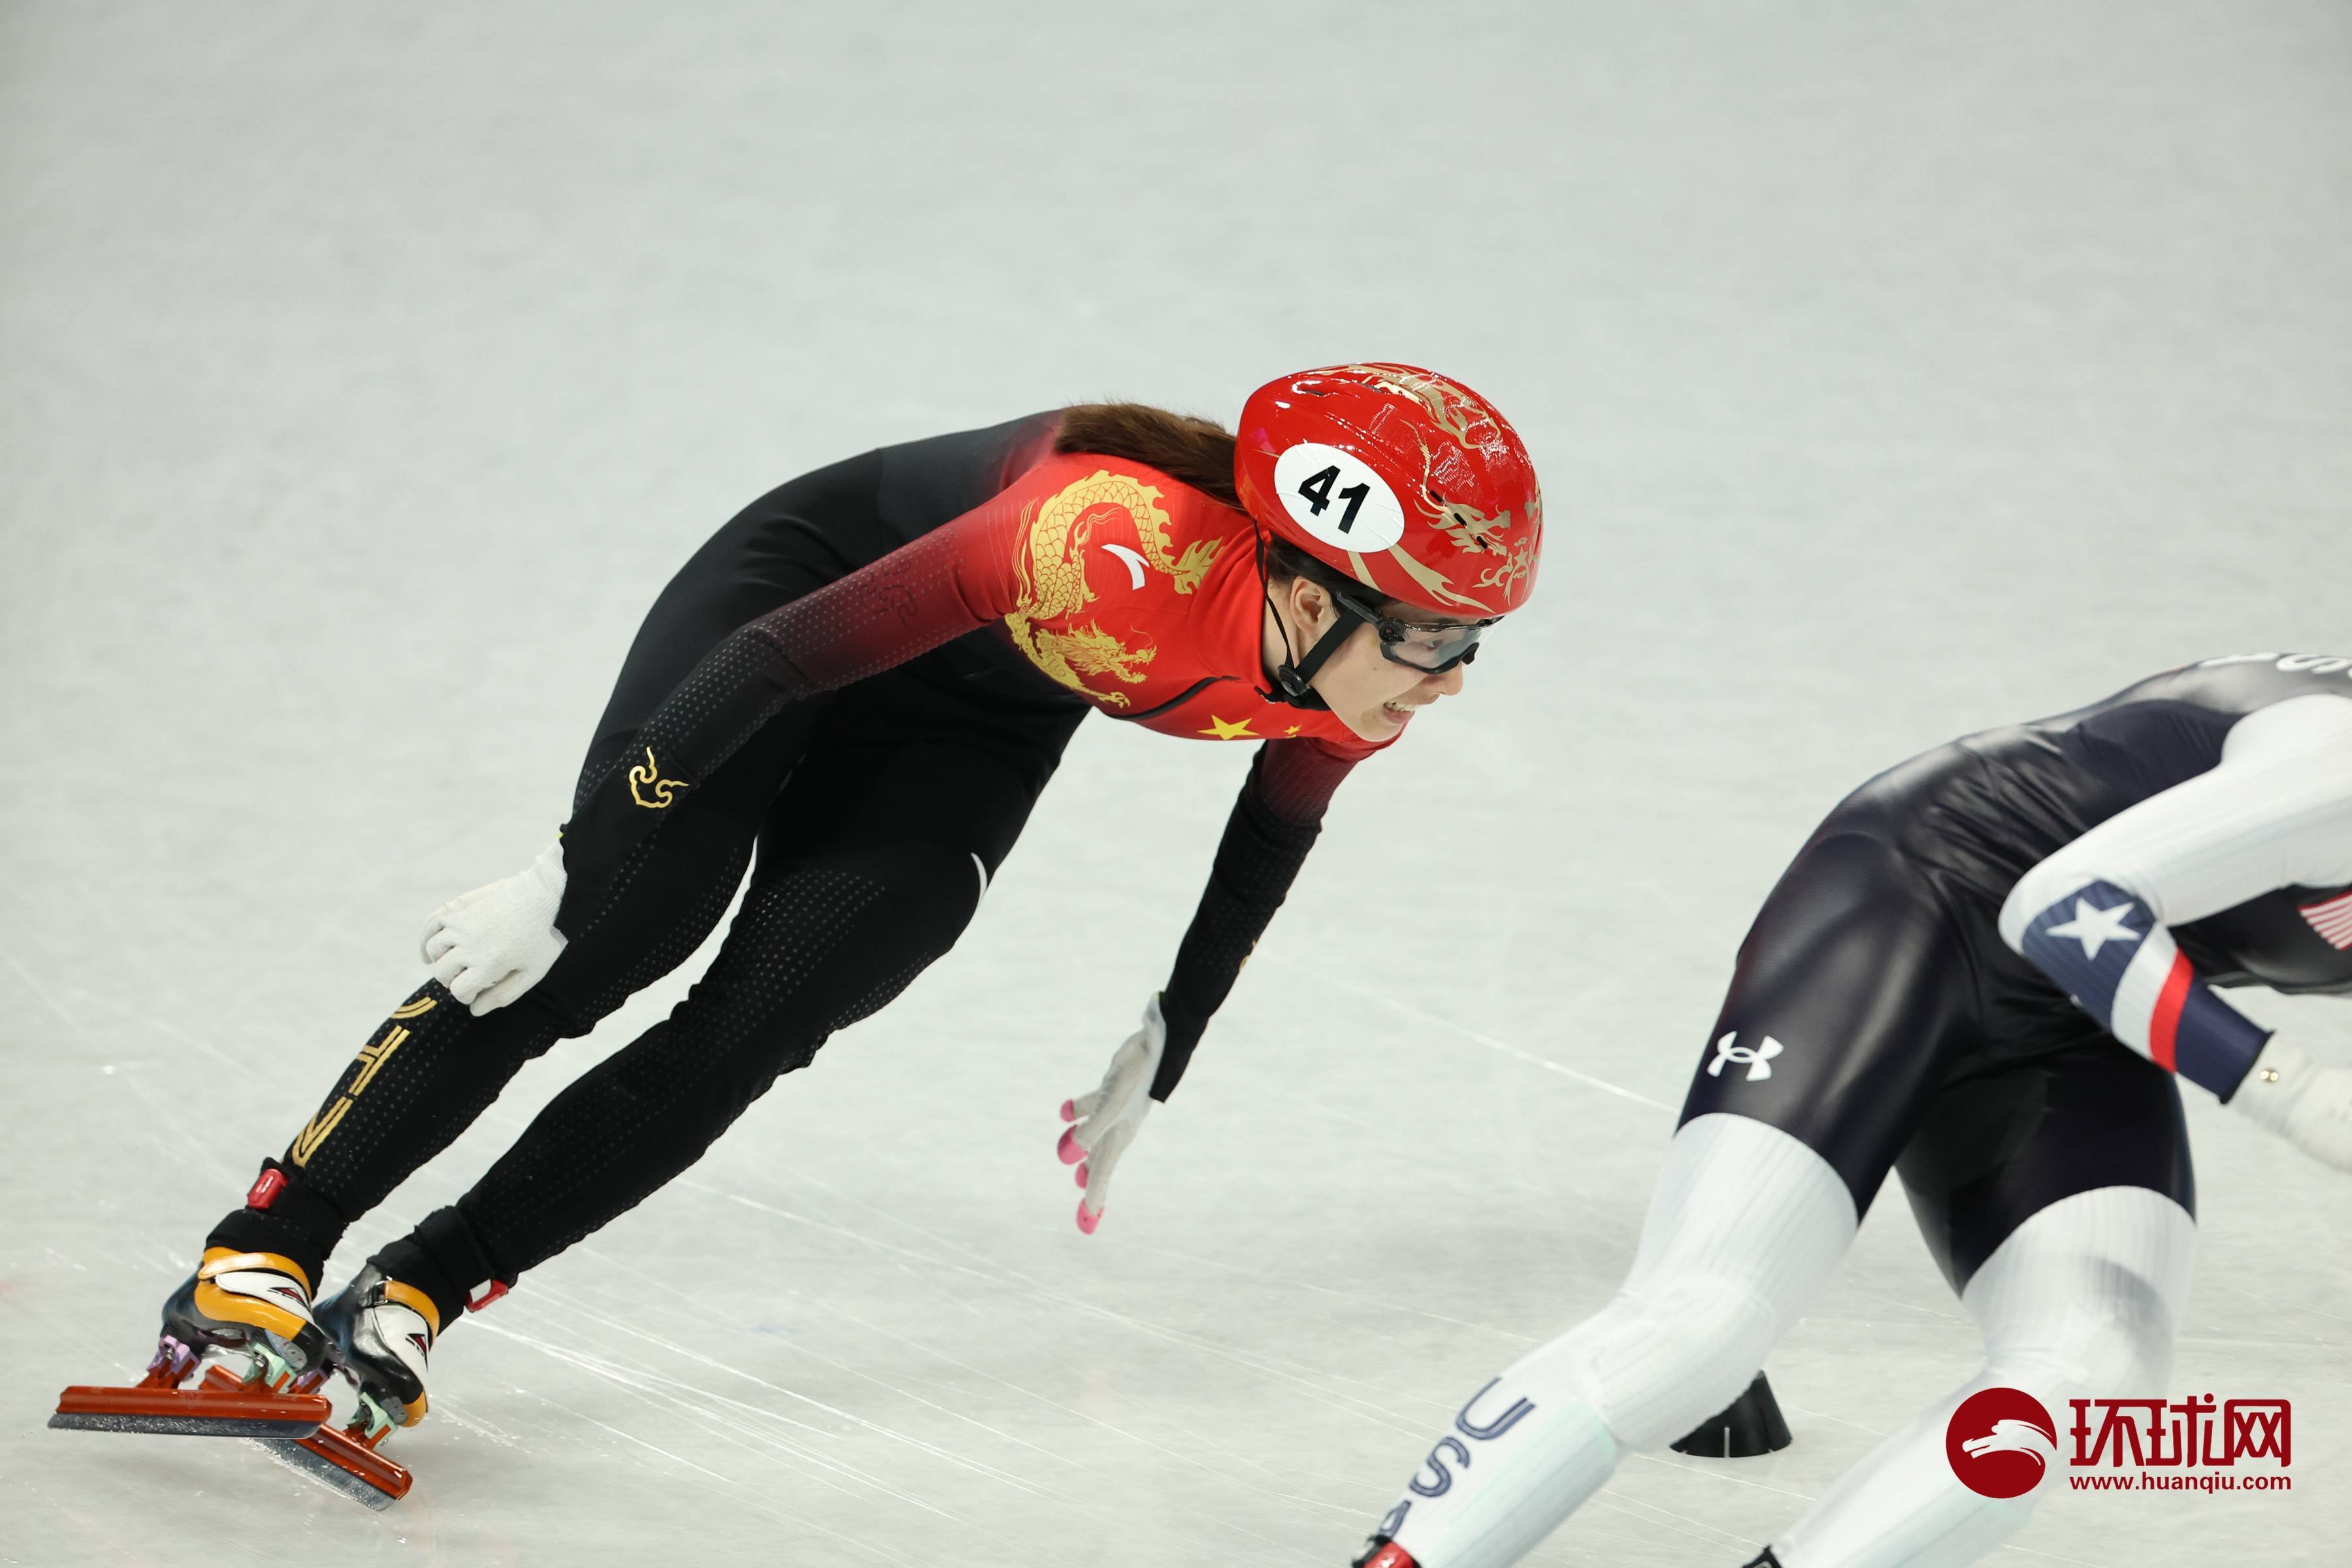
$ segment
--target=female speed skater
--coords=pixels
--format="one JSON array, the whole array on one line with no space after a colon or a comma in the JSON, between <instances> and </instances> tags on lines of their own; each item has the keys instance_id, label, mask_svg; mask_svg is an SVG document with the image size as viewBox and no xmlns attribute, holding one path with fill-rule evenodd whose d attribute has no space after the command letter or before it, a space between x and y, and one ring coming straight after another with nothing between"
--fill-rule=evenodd
<instances>
[{"instance_id":1,"label":"female speed skater","mask_svg":"<svg viewBox=\"0 0 2352 1568\"><path fill-rule=\"evenodd\" d=\"M1095 1230L1117 1165L1154 1100L1165 1100L1312 846L1330 796L1355 763L1397 741L1420 708L1459 691L1484 632L1532 593L1543 539L1538 483L1522 441L1490 403L1446 376L1381 363L1285 376L1247 398L1238 433L1137 405L1089 405L872 452L793 480L756 501L713 537L659 595L593 738L562 836L526 869L436 910L422 946L433 976L378 1025L309 1121L207 1237L196 1275L170 1298L149 1383L100 1411L60 1405L62 1425L301 1436L304 1413L219 1399L306 1396L331 1366L358 1384L360 1442L425 1415L427 1353L446 1326L681 1173L781 1074L806 1066L831 1033L881 1008L957 940L1013 845L1077 723L1091 711L1176 737L1259 742L1169 978L1094 1091L1065 1103L1061 1156L1077 1166L1079 1229ZM477 1119L523 1064L595 1023L698 949L751 867L750 888L710 968L668 1017L573 1081L464 1196L381 1251L315 1311L313 1292L344 1230ZM257 1372L234 1394L178 1387L209 1348L249 1352Z\"/></svg>"},{"instance_id":2,"label":"female speed skater","mask_svg":"<svg viewBox=\"0 0 2352 1568\"><path fill-rule=\"evenodd\" d=\"M2260 984L2283 992L2352 994L2352 658L2264 654L2219 658L2151 678L2087 709L1962 739L1878 775L1836 807L1799 852L1755 920L1685 1100L1628 1279L1603 1309L1477 1391L1378 1528L1358 1568L1501 1568L1530 1550L1608 1479L1622 1456L1656 1447L1739 1387L1836 1266L1890 1166L1898 1173L1931 1251L1982 1334L1985 1369L1860 1463L1748 1568L1944 1568L1974 1562L2024 1523L2035 1493L1999 1501L1963 1486L1946 1458L1947 1424L1962 1400L1988 1387L2022 1389L2055 1413L2071 1398L2160 1391L2189 1279L2194 1191L2177 1078L2184 1077L2327 1163L2352 1171L2352 1068L2318 1065L2218 998L2212 987Z\"/></svg>"}]
</instances>

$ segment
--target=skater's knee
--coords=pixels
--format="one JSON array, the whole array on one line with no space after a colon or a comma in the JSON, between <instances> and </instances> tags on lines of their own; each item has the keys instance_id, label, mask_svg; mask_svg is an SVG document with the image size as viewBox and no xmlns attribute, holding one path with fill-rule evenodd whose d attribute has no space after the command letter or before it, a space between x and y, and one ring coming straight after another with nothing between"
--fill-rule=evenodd
<instances>
[{"instance_id":1,"label":"skater's knee","mask_svg":"<svg viewBox=\"0 0 2352 1568\"><path fill-rule=\"evenodd\" d=\"M1601 1409L1621 1445L1632 1451L1650 1451L1669 1443L1737 1395L1755 1377L1780 1328L1771 1303L1746 1280L1727 1276L1700 1274L1664 1282L1647 1292L1639 1328L1613 1347L1621 1369L1609 1378ZM1657 1369L1643 1373L1645 1362Z\"/></svg>"},{"instance_id":2,"label":"skater's knee","mask_svg":"<svg viewBox=\"0 0 2352 1568\"><path fill-rule=\"evenodd\" d=\"M831 1033L802 1024L783 1025L780 1024L744 1042L737 1051L732 1101L737 1114L767 1092L780 1078L810 1068Z\"/></svg>"},{"instance_id":3,"label":"skater's knee","mask_svg":"<svg viewBox=\"0 0 2352 1568\"><path fill-rule=\"evenodd\" d=\"M974 916L985 889L985 869L971 852L925 841L867 846L812 864L811 869L859 888L862 893L855 920L861 941L902 953L929 952L934 956L950 947Z\"/></svg>"},{"instance_id":4,"label":"skater's knee","mask_svg":"<svg viewBox=\"0 0 2352 1568\"><path fill-rule=\"evenodd\" d=\"M1666 1280L1711 1276L1736 1282L1789 1319L1799 1315L1850 1244L1857 1226L1854 1205L1843 1180L1821 1154L1781 1129L1740 1115L1716 1113L1696 1118L1675 1132L1655 1192L1627 1288L1637 1294L1654 1293Z\"/></svg>"},{"instance_id":5,"label":"skater's knee","mask_svg":"<svg viewBox=\"0 0 2352 1568\"><path fill-rule=\"evenodd\" d=\"M1690 1274L1621 1292L1601 1313L1523 1362L1514 1372L1555 1390L1555 1396L1581 1400L1598 1412L1622 1452L1643 1452L1664 1447L1730 1402L1754 1378L1780 1329L1771 1306L1744 1281L1720 1275Z\"/></svg>"},{"instance_id":6,"label":"skater's knee","mask_svg":"<svg viewBox=\"0 0 2352 1568\"><path fill-rule=\"evenodd\" d=\"M951 946L975 912L982 885L976 863L969 854L926 844L894 844L793 863L756 881L730 931L719 959L675 1015L688 1027L760 1037L775 1056L780 1072L805 1063L827 1034L866 1016L888 1001Z\"/></svg>"},{"instance_id":7,"label":"skater's knee","mask_svg":"<svg viewBox=\"0 0 2352 1568\"><path fill-rule=\"evenodd\" d=\"M2157 1284L2127 1269L2110 1267L2070 1292L2042 1291L1985 1326L1989 1369L1999 1380L2032 1393L2057 1411L2067 1398L2160 1390L2169 1376L2176 1328L2175 1308Z\"/></svg>"},{"instance_id":8,"label":"skater's knee","mask_svg":"<svg viewBox=\"0 0 2352 1568\"><path fill-rule=\"evenodd\" d=\"M1988 1346L1990 1373L1999 1381L2032 1393L2057 1410L2069 1398L2160 1390L2168 1379L2175 1343L2170 1316L2122 1295L2072 1303L2030 1324L2018 1324Z\"/></svg>"},{"instance_id":9,"label":"skater's knee","mask_svg":"<svg viewBox=\"0 0 2352 1568\"><path fill-rule=\"evenodd\" d=\"M784 1075L808 1067L834 1032L867 1016L892 998L954 942L979 901L980 879L972 857L933 846L911 844L868 847L831 857L798 860L761 875L748 893L718 959L673 1011L643 1063L621 1087L667 1102L688 1084L714 1136Z\"/></svg>"},{"instance_id":10,"label":"skater's knee","mask_svg":"<svg viewBox=\"0 0 2352 1568\"><path fill-rule=\"evenodd\" d=\"M2078 1194L2037 1213L2010 1237L1971 1279L1962 1299L1981 1327L1990 1365L2014 1374L2015 1384L2048 1400L2161 1386L2169 1373L2174 1338L2187 1293L2194 1223L2178 1204L2149 1190L2118 1187Z\"/></svg>"},{"instance_id":11,"label":"skater's knee","mask_svg":"<svg viewBox=\"0 0 2352 1568\"><path fill-rule=\"evenodd\" d=\"M1855 1212L1844 1183L1817 1152L1780 1130L1741 1116L1713 1114L1694 1119L1675 1134L1626 1285L1604 1310L1570 1337L1575 1347L1562 1356L1581 1397L1599 1410L1623 1450L1642 1451L1664 1446L1725 1405L1750 1382L1779 1333L1800 1314L1853 1237Z\"/></svg>"}]
</instances>

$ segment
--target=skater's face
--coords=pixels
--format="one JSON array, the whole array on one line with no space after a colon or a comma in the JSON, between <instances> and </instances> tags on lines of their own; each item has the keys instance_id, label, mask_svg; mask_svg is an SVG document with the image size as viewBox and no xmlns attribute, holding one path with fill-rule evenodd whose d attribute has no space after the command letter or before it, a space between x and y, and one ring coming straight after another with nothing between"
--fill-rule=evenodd
<instances>
[{"instance_id":1,"label":"skater's face","mask_svg":"<svg viewBox=\"0 0 2352 1568\"><path fill-rule=\"evenodd\" d=\"M1467 666L1460 663L1442 673L1424 672L1384 656L1375 626L1358 620L1351 634L1311 678L1310 684L1337 717L1364 741L1383 742L1399 734L1420 709L1464 689ZM1277 615L1297 658L1302 658L1343 615L1328 590L1308 579L1297 576L1273 584L1266 629L1266 659L1269 669L1289 658L1275 619ZM1372 607L1434 626L1468 626L1470 619L1382 605Z\"/></svg>"}]
</instances>

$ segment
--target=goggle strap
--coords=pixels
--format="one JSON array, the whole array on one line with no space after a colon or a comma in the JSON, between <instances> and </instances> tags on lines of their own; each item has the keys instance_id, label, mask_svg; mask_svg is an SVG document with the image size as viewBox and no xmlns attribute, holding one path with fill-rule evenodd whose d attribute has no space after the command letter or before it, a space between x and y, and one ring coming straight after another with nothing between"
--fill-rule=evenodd
<instances>
[{"instance_id":1,"label":"goggle strap","mask_svg":"<svg viewBox=\"0 0 2352 1568\"><path fill-rule=\"evenodd\" d=\"M1358 623L1343 613L1300 660L1279 667L1276 673L1287 702L1294 707L1325 709L1328 705L1311 689L1310 680L1354 631Z\"/></svg>"}]
</instances>

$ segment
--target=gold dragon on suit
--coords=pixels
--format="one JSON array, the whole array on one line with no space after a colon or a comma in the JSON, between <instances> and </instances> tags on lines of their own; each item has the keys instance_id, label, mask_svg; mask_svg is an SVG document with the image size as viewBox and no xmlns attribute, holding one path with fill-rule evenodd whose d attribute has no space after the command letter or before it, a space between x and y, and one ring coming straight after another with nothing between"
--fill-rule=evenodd
<instances>
[{"instance_id":1,"label":"gold dragon on suit","mask_svg":"<svg viewBox=\"0 0 2352 1568\"><path fill-rule=\"evenodd\" d=\"M1079 626L1067 620L1097 597L1087 581L1086 552L1103 508L1115 507L1134 523L1140 555L1151 569L1171 578L1176 594L1191 595L1199 586L1223 542L1216 539L1195 540L1178 558L1173 553L1160 489L1134 478L1104 469L1072 483L1046 500L1023 509L1025 538L1018 565L1020 595L1005 624L1014 643L1037 668L1057 682L1115 707L1130 705L1125 692L1094 690L1082 678L1107 674L1123 684L1140 684L1157 650L1150 646L1131 647L1094 622ZM1051 630L1036 623L1062 621L1068 629Z\"/></svg>"}]
</instances>

